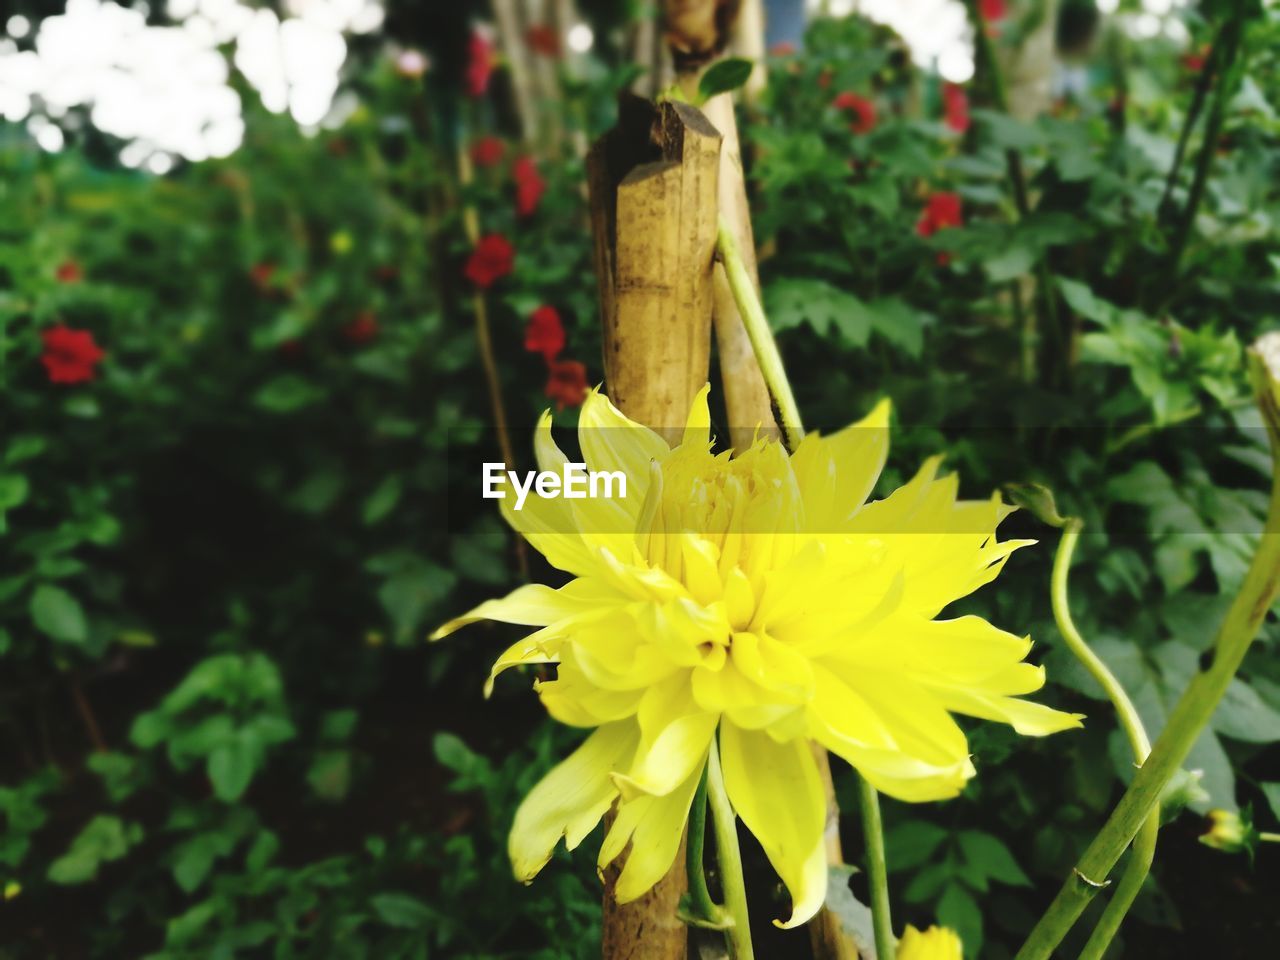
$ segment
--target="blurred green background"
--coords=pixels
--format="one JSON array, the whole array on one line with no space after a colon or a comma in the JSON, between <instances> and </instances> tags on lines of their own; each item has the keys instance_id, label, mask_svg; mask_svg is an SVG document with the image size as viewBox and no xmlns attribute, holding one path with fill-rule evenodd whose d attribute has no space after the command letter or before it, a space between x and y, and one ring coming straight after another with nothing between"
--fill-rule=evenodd
<instances>
[{"instance_id":1,"label":"blurred green background","mask_svg":"<svg viewBox=\"0 0 1280 960\"><path fill-rule=\"evenodd\" d=\"M515 3L521 30L495 32L488 2L286 5L186 2L122 17L82 0L77 41L59 3L9 4L0 60L0 474L0 958L554 958L598 955L599 891L591 856L560 857L527 889L511 879L504 843L515 803L576 737L544 719L525 677L507 676L487 703L480 684L513 631L490 625L428 649L424 636L442 619L519 582L512 541L450 461L498 450L477 344L464 209L514 248L513 268L486 293L500 380L520 458L543 407L571 429L579 386L603 379L581 155L610 125L618 92L660 82L635 61L635 35L652 11L645 3ZM1155 731L1193 670L1242 574L1264 515L1270 463L1242 369L1242 346L1280 320L1279 12L1269 3L1011 2L978 5L1002 82L975 52L962 4L915 3L915 32L874 23L833 2L769 46L766 86L739 113L767 307L808 422L825 430L846 424L884 394L895 402L895 444L880 495L940 450L973 497L1013 481L1040 480L1089 524L1073 576L1073 611ZM959 800L927 806L884 804L898 921L956 926L971 957L1008 958L1131 774L1131 761L1100 691L1060 646L1047 601L1054 531L1019 513L1005 534L1041 538L968 607L1033 638L1050 675L1045 700L1089 715L1084 731L1033 742L981 723L967 725L979 774ZM1261 957L1280 933L1280 866L1273 848L1231 855L1198 843L1208 809L1233 810L1274 831L1280 805L1280 663L1273 621L1194 752L1149 884L1111 955L1138 958ZM756 918L776 916L785 893L747 840ZM807 957L808 938L760 929L763 956ZM543 355L548 319L528 342L530 317L552 307L565 343ZM187 32L155 40L142 27Z\"/></svg>"}]
</instances>

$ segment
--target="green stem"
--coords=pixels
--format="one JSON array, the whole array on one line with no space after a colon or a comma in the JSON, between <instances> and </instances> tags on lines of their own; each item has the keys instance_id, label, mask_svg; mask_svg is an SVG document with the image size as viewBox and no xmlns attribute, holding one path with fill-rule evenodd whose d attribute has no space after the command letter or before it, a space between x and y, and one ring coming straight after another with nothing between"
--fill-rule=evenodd
<instances>
[{"instance_id":1,"label":"green stem","mask_svg":"<svg viewBox=\"0 0 1280 960\"><path fill-rule=\"evenodd\" d=\"M687 884L694 915L701 919L714 922L721 918L722 910L713 900L707 885L704 862L705 828L707 801L707 770L705 766L693 801L689 819L686 858Z\"/></svg>"},{"instance_id":2,"label":"green stem","mask_svg":"<svg viewBox=\"0 0 1280 960\"><path fill-rule=\"evenodd\" d=\"M706 783L708 801L712 813L717 844L717 857L725 902L723 909L732 922L727 931L733 960L754 960L744 876L737 834L736 817L725 788L716 739L713 736L708 759Z\"/></svg>"},{"instance_id":3,"label":"green stem","mask_svg":"<svg viewBox=\"0 0 1280 960\"><path fill-rule=\"evenodd\" d=\"M1203 66L1197 79L1192 99L1183 123L1160 201L1156 208L1158 216L1165 217L1170 209L1173 191L1177 183L1192 132L1199 118L1214 76L1217 71L1224 32L1227 26L1225 22L1220 27L1213 41L1208 60Z\"/></svg>"},{"instance_id":4,"label":"green stem","mask_svg":"<svg viewBox=\"0 0 1280 960\"><path fill-rule=\"evenodd\" d=\"M782 360L754 285L747 270L736 241L722 216L718 226L718 252L724 266L729 285L762 372L776 419L782 432L784 444L788 450L794 452L804 433L800 414L783 365Z\"/></svg>"},{"instance_id":5,"label":"green stem","mask_svg":"<svg viewBox=\"0 0 1280 960\"><path fill-rule=\"evenodd\" d=\"M1008 113L1008 96L1003 74L977 0L964 0L974 32L976 56L988 81L993 104L1001 113ZM1054 340L1053 346L1066 369L1070 347L1069 339L1059 327L1059 317L1055 289L1046 251L1042 251L1035 266L1040 317L1040 337ZM1031 213L1028 187L1020 154L1012 148L1005 150L1006 166L1019 222L1027 219Z\"/></svg>"},{"instance_id":6,"label":"green stem","mask_svg":"<svg viewBox=\"0 0 1280 960\"><path fill-rule=\"evenodd\" d=\"M859 798L867 861L867 873L870 891L874 938L878 960L895 960L896 941L893 934L887 880L887 870L881 818L877 792L865 779L859 776Z\"/></svg>"},{"instance_id":7,"label":"green stem","mask_svg":"<svg viewBox=\"0 0 1280 960\"><path fill-rule=\"evenodd\" d=\"M1111 869L1158 806L1161 793L1181 765L1213 715L1280 590L1280 470L1275 462L1280 445L1280 364L1273 359L1280 354L1280 345L1265 337L1249 355L1257 399L1267 425L1273 456L1273 482L1266 526L1247 573L1219 629L1211 654L1191 681L1170 714L1161 735L1101 831L1095 837L1014 960L1047 960L1102 885Z\"/></svg>"},{"instance_id":8,"label":"green stem","mask_svg":"<svg viewBox=\"0 0 1280 960\"><path fill-rule=\"evenodd\" d=\"M1264 842L1280 842L1280 833L1268 832L1260 832L1258 835L1258 840Z\"/></svg>"},{"instance_id":9,"label":"green stem","mask_svg":"<svg viewBox=\"0 0 1280 960\"><path fill-rule=\"evenodd\" d=\"M1223 47L1220 55L1215 49L1214 56L1219 58L1221 70L1188 198L1171 248L1168 276L1175 275L1190 235L1204 192L1224 120L1228 93L1234 89L1242 65L1236 62L1240 50L1244 29L1244 15L1237 2L1234 11L1228 14L1219 43Z\"/></svg>"},{"instance_id":10,"label":"green stem","mask_svg":"<svg viewBox=\"0 0 1280 960\"><path fill-rule=\"evenodd\" d=\"M1133 753L1136 765L1141 766L1150 754L1150 742L1140 717L1127 693L1105 664L1087 644L1075 624L1070 612L1068 597L1069 570L1083 524L1078 518L1068 519L1055 559L1051 588L1052 605L1055 619L1069 649L1099 683L1114 706ZM1080 956L1080 960L1101 960L1145 881L1153 861L1160 823L1158 804L1145 821L1134 841L1130 861L1112 897Z\"/></svg>"}]
</instances>

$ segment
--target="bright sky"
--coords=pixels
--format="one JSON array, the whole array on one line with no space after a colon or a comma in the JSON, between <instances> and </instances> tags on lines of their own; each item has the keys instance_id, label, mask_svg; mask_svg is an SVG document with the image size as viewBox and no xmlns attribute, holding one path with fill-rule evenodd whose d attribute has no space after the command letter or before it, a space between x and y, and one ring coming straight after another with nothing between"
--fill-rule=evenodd
<instances>
[{"instance_id":1,"label":"bright sky","mask_svg":"<svg viewBox=\"0 0 1280 960\"><path fill-rule=\"evenodd\" d=\"M164 174L178 157L191 161L229 155L240 145L244 130L240 97L228 84L230 66L218 46L230 45L234 64L272 112L289 113L304 129L314 129L332 115L347 52L346 35L378 31L385 15L380 0L285 0L283 21L274 12L232 0L159 0L175 26L147 26L148 5L141 0L128 7L102 0L68 0L65 12L34 25L22 16L9 17L0 36L0 118L25 125L44 150L57 151L64 145L64 129L75 125L74 107L87 107L92 124L125 142L120 155L123 163ZM912 48L914 61L954 82L965 82L973 75L972 39L961 0L826 0L827 11L838 16L857 11L895 28ZM1187 37L1181 20L1167 16L1189 0L1143 0L1143 12L1125 16L1125 26L1137 37L1151 37L1163 32L1179 42ZM589 28L581 24L569 33L572 48L583 52L593 43ZM1119 0L1097 0L1103 12L1114 12ZM811 9L821 6L821 0L808 0Z\"/></svg>"}]
</instances>

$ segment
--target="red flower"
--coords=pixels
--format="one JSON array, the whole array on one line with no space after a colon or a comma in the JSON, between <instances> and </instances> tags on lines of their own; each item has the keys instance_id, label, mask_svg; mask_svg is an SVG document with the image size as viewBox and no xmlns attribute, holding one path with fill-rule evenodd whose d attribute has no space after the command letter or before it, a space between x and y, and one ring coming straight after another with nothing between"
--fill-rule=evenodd
<instances>
[{"instance_id":1,"label":"red flower","mask_svg":"<svg viewBox=\"0 0 1280 960\"><path fill-rule=\"evenodd\" d=\"M922 237L930 237L940 230L952 227L960 227L963 223L961 200L958 194L951 192L940 192L930 195L921 216L916 225L916 233ZM940 251L937 256L937 262L944 267L950 260L950 255L945 251Z\"/></svg>"},{"instance_id":2,"label":"red flower","mask_svg":"<svg viewBox=\"0 0 1280 960\"><path fill-rule=\"evenodd\" d=\"M514 161L512 173L516 183L516 207L519 216L530 216L535 212L546 187L545 183L531 158L523 156Z\"/></svg>"},{"instance_id":3,"label":"red flower","mask_svg":"<svg viewBox=\"0 0 1280 960\"><path fill-rule=\"evenodd\" d=\"M979 7L982 19L987 22L992 23L997 22L1005 18L1007 14L1007 5L1006 0L980 0Z\"/></svg>"},{"instance_id":4,"label":"red flower","mask_svg":"<svg viewBox=\"0 0 1280 960\"><path fill-rule=\"evenodd\" d=\"M479 32L472 32L469 44L469 61L466 72L466 83L469 94L473 97L481 97L486 93L494 65L494 48L487 38Z\"/></svg>"},{"instance_id":5,"label":"red flower","mask_svg":"<svg viewBox=\"0 0 1280 960\"><path fill-rule=\"evenodd\" d=\"M499 138L491 136L485 136L476 141L472 146L470 153L472 161L479 167L492 167L501 161L505 153L505 143Z\"/></svg>"},{"instance_id":6,"label":"red flower","mask_svg":"<svg viewBox=\"0 0 1280 960\"><path fill-rule=\"evenodd\" d=\"M771 56L780 57L793 56L796 52L796 48L793 43L786 41L782 41L773 45L768 51Z\"/></svg>"},{"instance_id":7,"label":"red flower","mask_svg":"<svg viewBox=\"0 0 1280 960\"><path fill-rule=\"evenodd\" d=\"M532 312L525 330L525 347L528 351L542 354L548 364L552 364L565 345L566 337L559 314L553 306L543 305Z\"/></svg>"},{"instance_id":8,"label":"red flower","mask_svg":"<svg viewBox=\"0 0 1280 960\"><path fill-rule=\"evenodd\" d=\"M916 226L916 233L922 237L928 237L942 229L961 226L963 222L961 200L958 194L951 192L933 193L928 199L925 208Z\"/></svg>"},{"instance_id":9,"label":"red flower","mask_svg":"<svg viewBox=\"0 0 1280 960\"><path fill-rule=\"evenodd\" d=\"M360 345L368 343L377 337L380 331L380 325L373 310L366 309L359 312L355 318L341 328L341 332L345 339L354 344Z\"/></svg>"},{"instance_id":10,"label":"red flower","mask_svg":"<svg viewBox=\"0 0 1280 960\"><path fill-rule=\"evenodd\" d=\"M482 237L465 265L465 276L479 287L488 288L500 278L511 273L515 252L508 240L500 234L492 234Z\"/></svg>"},{"instance_id":11,"label":"red flower","mask_svg":"<svg viewBox=\"0 0 1280 960\"><path fill-rule=\"evenodd\" d=\"M277 269L277 265L269 261L261 261L251 267L249 273L250 280L260 291L265 290L270 286Z\"/></svg>"},{"instance_id":12,"label":"red flower","mask_svg":"<svg viewBox=\"0 0 1280 960\"><path fill-rule=\"evenodd\" d=\"M526 43L530 49L536 53L553 58L559 58L561 54L560 39L555 29L545 24L534 24L527 29L525 37Z\"/></svg>"},{"instance_id":13,"label":"red flower","mask_svg":"<svg viewBox=\"0 0 1280 960\"><path fill-rule=\"evenodd\" d=\"M1189 51L1181 56L1181 61L1185 69L1189 72L1194 73L1198 73L1203 70L1208 60L1212 48L1207 44L1202 46L1197 51Z\"/></svg>"},{"instance_id":14,"label":"red flower","mask_svg":"<svg viewBox=\"0 0 1280 960\"><path fill-rule=\"evenodd\" d=\"M586 379L586 367L578 361L554 361L548 365L548 378L546 386L546 396L556 401L557 409L561 410L566 406L580 406L584 401L589 390Z\"/></svg>"},{"instance_id":15,"label":"red flower","mask_svg":"<svg viewBox=\"0 0 1280 960\"><path fill-rule=\"evenodd\" d=\"M877 120L877 114L875 105L872 101L851 92L845 92L838 95L832 103L838 109L847 111L854 115L851 125L853 132L857 134L867 133L875 128Z\"/></svg>"},{"instance_id":16,"label":"red flower","mask_svg":"<svg viewBox=\"0 0 1280 960\"><path fill-rule=\"evenodd\" d=\"M67 284L76 283L83 279L83 271L79 263L74 260L66 260L57 267L55 275L58 282Z\"/></svg>"},{"instance_id":17,"label":"red flower","mask_svg":"<svg viewBox=\"0 0 1280 960\"><path fill-rule=\"evenodd\" d=\"M970 127L969 102L964 88L957 84L948 83L943 86L942 94L944 106L944 123L951 129L959 133L964 133Z\"/></svg>"},{"instance_id":18,"label":"red flower","mask_svg":"<svg viewBox=\"0 0 1280 960\"><path fill-rule=\"evenodd\" d=\"M63 325L45 329L41 334L45 350L40 359L46 369L51 382L69 384L90 381L95 377L95 366L105 357L105 353L98 347L89 331L75 330Z\"/></svg>"}]
</instances>

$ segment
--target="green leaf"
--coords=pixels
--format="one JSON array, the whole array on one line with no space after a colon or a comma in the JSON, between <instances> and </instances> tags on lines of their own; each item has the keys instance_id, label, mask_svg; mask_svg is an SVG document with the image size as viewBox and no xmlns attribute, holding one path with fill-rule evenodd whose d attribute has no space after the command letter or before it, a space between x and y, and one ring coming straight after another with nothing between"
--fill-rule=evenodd
<instances>
[{"instance_id":1,"label":"green leaf","mask_svg":"<svg viewBox=\"0 0 1280 960\"><path fill-rule=\"evenodd\" d=\"M745 84L750 77L754 66L752 61L741 58L726 58L712 65L702 76L699 82L699 98L704 102L719 94L737 89Z\"/></svg>"},{"instance_id":2,"label":"green leaf","mask_svg":"<svg viewBox=\"0 0 1280 960\"><path fill-rule=\"evenodd\" d=\"M389 578L378 591L378 598L392 621L398 642L407 642L421 623L428 609L445 597L452 588L457 578L449 571L429 563L403 570Z\"/></svg>"},{"instance_id":3,"label":"green leaf","mask_svg":"<svg viewBox=\"0 0 1280 960\"><path fill-rule=\"evenodd\" d=\"M1254 743L1268 743L1280 740L1280 713L1265 702L1254 689L1238 677L1231 681L1213 717L1212 723L1215 730L1219 733L1237 740Z\"/></svg>"},{"instance_id":4,"label":"green leaf","mask_svg":"<svg viewBox=\"0 0 1280 960\"><path fill-rule=\"evenodd\" d=\"M315 403L323 396L323 390L299 376L294 374L284 374L268 382L256 394L254 400L257 406L272 412L293 412Z\"/></svg>"},{"instance_id":5,"label":"green leaf","mask_svg":"<svg viewBox=\"0 0 1280 960\"><path fill-rule=\"evenodd\" d=\"M47 442L44 437L36 434L22 434L14 436L10 439L5 452L4 462L11 466L37 456L47 448Z\"/></svg>"},{"instance_id":6,"label":"green leaf","mask_svg":"<svg viewBox=\"0 0 1280 960\"><path fill-rule=\"evenodd\" d=\"M47 877L51 882L61 885L75 885L95 879L101 864L123 858L131 847L141 839L141 828L134 824L127 824L117 816L99 815L92 820L73 841L67 853L53 861L47 872Z\"/></svg>"},{"instance_id":7,"label":"green leaf","mask_svg":"<svg viewBox=\"0 0 1280 960\"><path fill-rule=\"evenodd\" d=\"M54 640L79 645L84 644L89 638L88 624L83 609L77 600L64 589L50 584L42 584L33 592L30 603L30 615L36 627Z\"/></svg>"},{"instance_id":8,"label":"green leaf","mask_svg":"<svg viewBox=\"0 0 1280 960\"><path fill-rule=\"evenodd\" d=\"M1031 881L1019 866L1007 846L995 836L981 831L966 830L959 833L957 839L966 863L970 868L993 880L1014 886L1031 886Z\"/></svg>"},{"instance_id":9,"label":"green leaf","mask_svg":"<svg viewBox=\"0 0 1280 960\"><path fill-rule=\"evenodd\" d=\"M330 750L319 753L311 764L307 774L307 781L316 795L323 800L331 802L339 802L345 799L350 789L351 781L351 752L347 750Z\"/></svg>"},{"instance_id":10,"label":"green leaf","mask_svg":"<svg viewBox=\"0 0 1280 960\"><path fill-rule=\"evenodd\" d=\"M235 736L216 747L208 755L206 769L217 798L227 803L234 803L242 796L252 779L261 753L260 747L255 738L249 736L242 730Z\"/></svg>"},{"instance_id":11,"label":"green leaf","mask_svg":"<svg viewBox=\"0 0 1280 960\"><path fill-rule=\"evenodd\" d=\"M1266 799L1271 809L1273 816L1280 820L1280 782L1261 783L1261 788Z\"/></svg>"},{"instance_id":12,"label":"green leaf","mask_svg":"<svg viewBox=\"0 0 1280 960\"><path fill-rule=\"evenodd\" d=\"M418 899L408 894L395 892L376 894L370 898L370 904L379 918L389 926L406 929L421 929L434 918L434 913L428 906Z\"/></svg>"},{"instance_id":13,"label":"green leaf","mask_svg":"<svg viewBox=\"0 0 1280 960\"><path fill-rule=\"evenodd\" d=\"M938 922L955 930L962 940L965 958L974 958L980 955L983 943L983 920L980 908L971 893L958 883L953 883L946 890L939 901L937 909Z\"/></svg>"},{"instance_id":14,"label":"green leaf","mask_svg":"<svg viewBox=\"0 0 1280 960\"><path fill-rule=\"evenodd\" d=\"M398 503L403 491L403 478L398 474L390 474L384 479L365 501L362 510L362 518L365 525L373 525L388 515Z\"/></svg>"},{"instance_id":15,"label":"green leaf","mask_svg":"<svg viewBox=\"0 0 1280 960\"><path fill-rule=\"evenodd\" d=\"M29 484L27 478L20 474L0 474L0 515L6 510L19 506L25 501L29 493Z\"/></svg>"},{"instance_id":16,"label":"green leaf","mask_svg":"<svg viewBox=\"0 0 1280 960\"><path fill-rule=\"evenodd\" d=\"M904 870L914 867L928 860L948 837L948 831L933 823L921 820L908 820L887 831L885 837L887 862L889 871Z\"/></svg>"},{"instance_id":17,"label":"green leaf","mask_svg":"<svg viewBox=\"0 0 1280 960\"><path fill-rule=\"evenodd\" d=\"M821 280L798 278L784 278L773 282L765 290L764 296L766 311L772 327L779 331L806 324L820 336L826 337L834 326L842 340L850 346L859 347L865 345L871 331L872 319L868 306L857 298Z\"/></svg>"}]
</instances>

